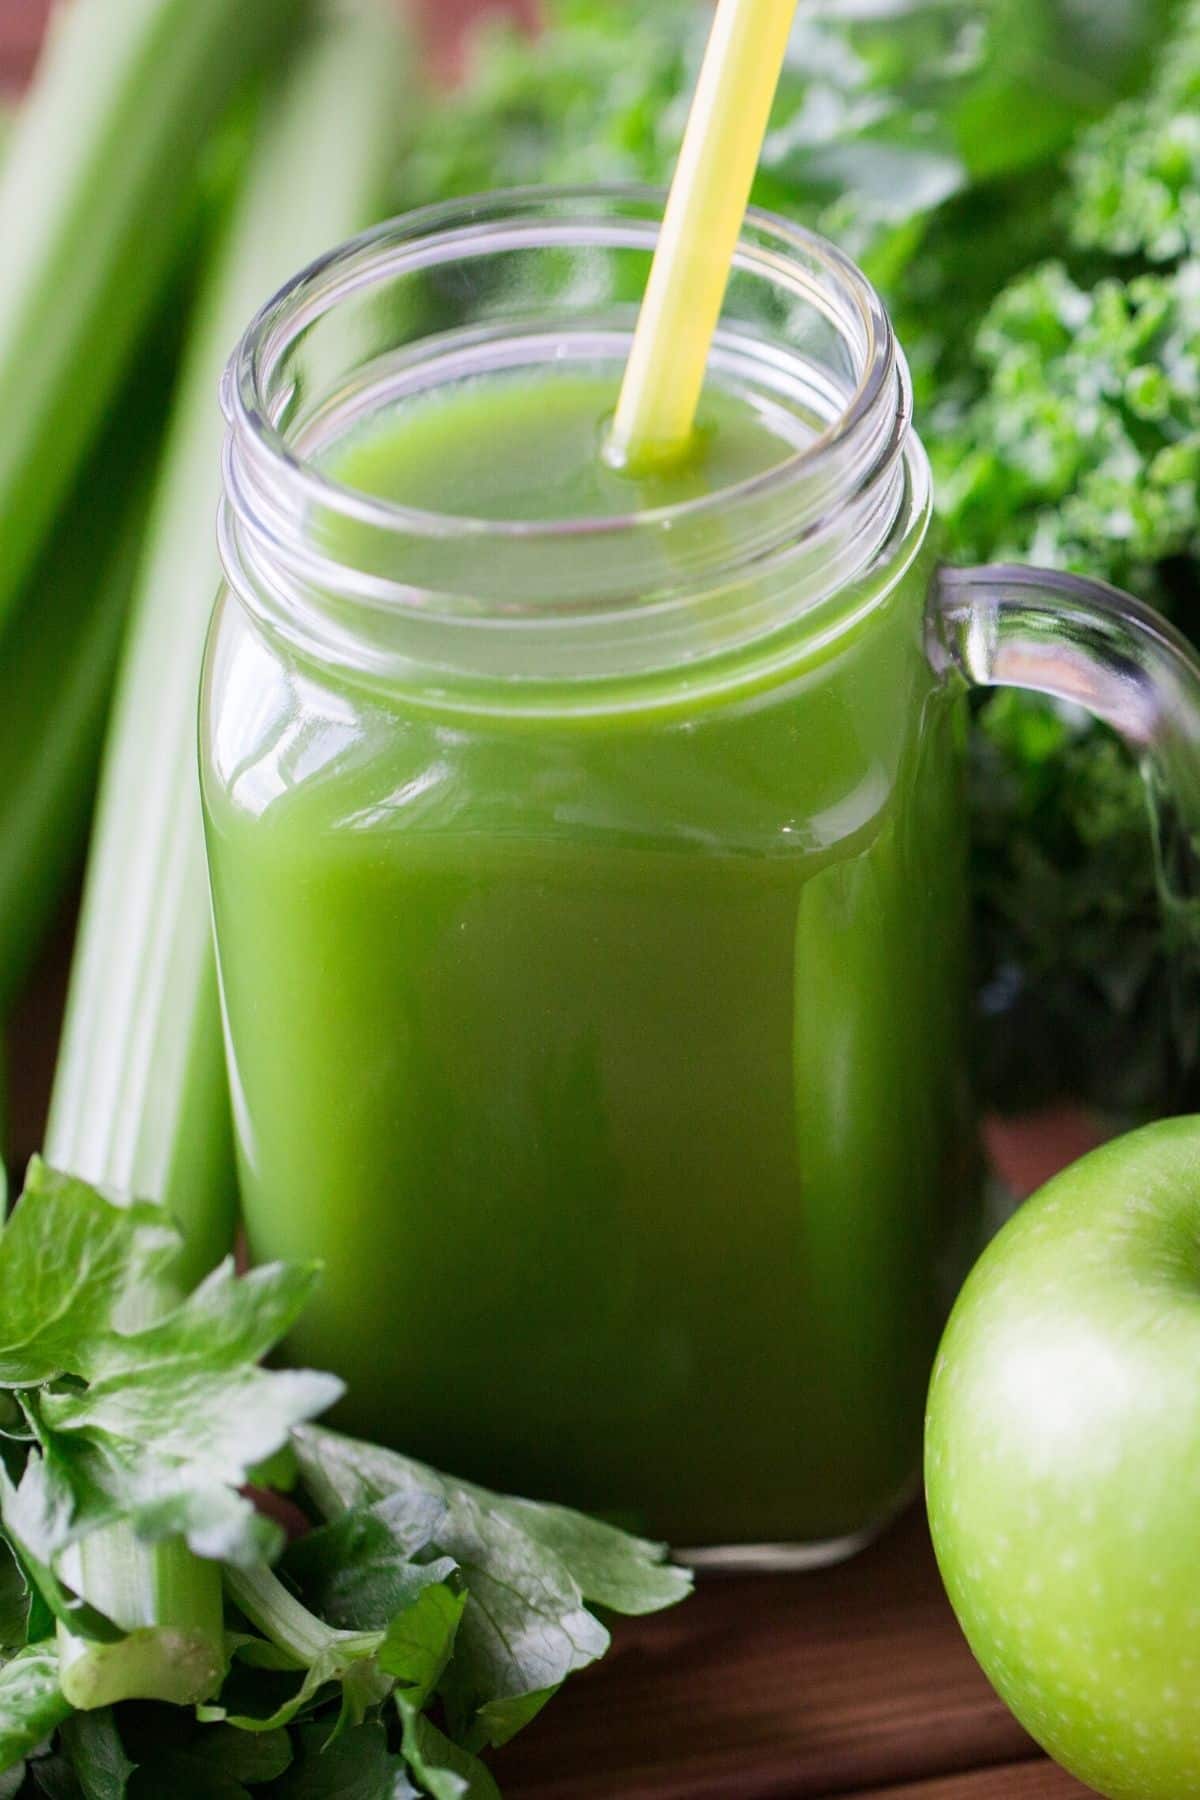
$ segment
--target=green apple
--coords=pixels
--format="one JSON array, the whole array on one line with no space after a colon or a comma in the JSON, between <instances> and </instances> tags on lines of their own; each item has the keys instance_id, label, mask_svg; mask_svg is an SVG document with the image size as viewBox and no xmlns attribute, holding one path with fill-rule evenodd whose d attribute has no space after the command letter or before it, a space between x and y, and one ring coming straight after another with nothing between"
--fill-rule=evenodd
<instances>
[{"instance_id":1,"label":"green apple","mask_svg":"<svg viewBox=\"0 0 1200 1800\"><path fill-rule=\"evenodd\" d=\"M1111 1800L1181 1800L1200 1795L1200 1117L1155 1123L1096 1150L1054 1179L1019 1211L985 1253L959 1296L940 1349L930 1391L926 1439L926 1485L933 1542L950 1599L977 1660L1022 1724L1060 1763Z\"/></svg>"}]
</instances>

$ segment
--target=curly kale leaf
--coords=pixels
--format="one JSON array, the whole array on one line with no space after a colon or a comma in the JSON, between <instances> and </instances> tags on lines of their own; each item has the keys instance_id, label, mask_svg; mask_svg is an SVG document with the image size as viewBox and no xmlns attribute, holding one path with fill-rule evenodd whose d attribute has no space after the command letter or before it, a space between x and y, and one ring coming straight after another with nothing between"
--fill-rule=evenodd
<instances>
[{"instance_id":1,"label":"curly kale leaf","mask_svg":"<svg viewBox=\"0 0 1200 1800\"><path fill-rule=\"evenodd\" d=\"M977 339L978 362L987 380L984 393L962 424L934 446L941 508L958 552L974 559L1027 558L1138 588L1152 597L1163 592L1160 570L1171 558L1195 559L1200 547L1196 493L1200 467L1200 261L1187 260L1174 270L1080 286L1058 262L1045 265L1005 291L990 310Z\"/></svg>"},{"instance_id":2,"label":"curly kale leaf","mask_svg":"<svg viewBox=\"0 0 1200 1800\"><path fill-rule=\"evenodd\" d=\"M1200 6L1193 4L1182 17L1151 95L1145 102L1126 102L1086 137L1071 160L1074 205L1070 222L1071 240L1080 249L1100 251L1117 258L1140 257L1158 265L1200 252Z\"/></svg>"},{"instance_id":3,"label":"curly kale leaf","mask_svg":"<svg viewBox=\"0 0 1200 1800\"><path fill-rule=\"evenodd\" d=\"M1050 164L1083 126L1137 86L1174 0L1148 0L1118 8L1081 8L1070 0L878 0L827 0L800 8L762 159L754 198L833 235L889 289L912 267L927 225L949 198ZM403 168L404 206L510 185L620 179L664 184L671 172L708 26L708 11L693 0L548 0L542 32L533 40L510 23L489 22L473 38L468 77L449 105L432 110ZM1023 188L1012 201L1027 230L1008 240L1018 266L1029 260L1029 192Z\"/></svg>"},{"instance_id":4,"label":"curly kale leaf","mask_svg":"<svg viewBox=\"0 0 1200 1800\"><path fill-rule=\"evenodd\" d=\"M468 78L449 103L430 111L403 166L400 200L405 207L508 186L620 179L639 181L663 179L682 135L691 78L703 48L706 18L694 0L656 0L649 7L622 0L556 0L536 41L510 22L489 17L473 38Z\"/></svg>"},{"instance_id":5,"label":"curly kale leaf","mask_svg":"<svg viewBox=\"0 0 1200 1800\"><path fill-rule=\"evenodd\" d=\"M1135 1112L1156 1104L1175 1081L1178 1046L1165 1024L1177 1000L1149 846L1147 799L1140 776L1116 740L1075 711L1053 709L1033 696L1007 691L988 698L972 740L973 877L981 1015L978 1045L982 1085L992 1103L1017 1110L1062 1092L1083 1095L1115 1112ZM1200 1031L1194 1012L1188 1030Z\"/></svg>"},{"instance_id":6,"label":"curly kale leaf","mask_svg":"<svg viewBox=\"0 0 1200 1800\"><path fill-rule=\"evenodd\" d=\"M1164 49L1156 82L1141 101L1124 104L1083 137L1073 154L1060 260L1047 261L1003 289L977 332L972 365L978 396L956 415L946 407L932 446L949 546L962 560L1028 559L1106 579L1159 604L1187 633L1200 638L1200 129L1200 6L1192 4ZM975 744L974 875L983 1003L985 1084L991 1097L1016 1102L1069 1090L1120 1110L1159 1110L1182 1102L1179 1047L1200 1036L1194 980L1178 957L1182 933L1194 964L1194 912L1161 892L1142 785L1130 762L1107 733L1028 697L998 696L981 706ZM1175 863L1181 850L1164 822L1163 862Z\"/></svg>"},{"instance_id":7,"label":"curly kale leaf","mask_svg":"<svg viewBox=\"0 0 1200 1800\"><path fill-rule=\"evenodd\" d=\"M1200 157L1200 5L1192 4L1165 47L1158 78L1142 101L1124 104L1084 136L1071 157L1065 259L1048 260L1005 287L983 317L973 345L978 397L959 417L946 418L933 446L941 510L957 551L978 557L1021 555L1150 590L1153 598L1171 592L1171 563L1195 561L1200 534L1195 495L1200 465Z\"/></svg>"}]
</instances>

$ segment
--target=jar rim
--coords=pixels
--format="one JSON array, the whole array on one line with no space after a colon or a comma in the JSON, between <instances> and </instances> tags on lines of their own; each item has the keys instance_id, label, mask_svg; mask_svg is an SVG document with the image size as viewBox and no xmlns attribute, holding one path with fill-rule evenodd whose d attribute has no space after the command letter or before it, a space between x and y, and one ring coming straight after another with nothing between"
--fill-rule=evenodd
<instances>
[{"instance_id":1,"label":"jar rim","mask_svg":"<svg viewBox=\"0 0 1200 1800\"><path fill-rule=\"evenodd\" d=\"M558 707L566 689L605 708L621 682L651 687L684 671L688 685L733 679L734 664L783 655L784 640L819 653L883 599L892 568L923 533L929 505L928 468L912 428L911 385L889 318L870 281L841 251L818 235L766 211L749 212L710 369L787 406L814 435L763 471L676 504L602 517L502 520L423 512L340 483L318 458L362 421L409 397L461 377L565 357L624 357L631 337L635 284L571 282L583 270L641 269L658 240L665 195L653 188L607 185L509 190L426 208L381 225L308 266L259 311L227 368L221 393L228 424L218 542L230 587L275 635L324 664L425 695L489 694L506 709ZM554 251L566 252L567 286L522 289L523 270ZM500 278L493 290L473 270L490 255Z\"/></svg>"},{"instance_id":2,"label":"jar rim","mask_svg":"<svg viewBox=\"0 0 1200 1800\"><path fill-rule=\"evenodd\" d=\"M891 413L900 357L889 315L869 279L843 251L820 235L763 208L749 207L734 266L782 278L791 268L813 303L841 301L840 328L855 322L861 331L857 384L840 411L806 442L756 473L689 499L614 514L507 520L417 508L352 487L294 448L279 423L271 386L295 337L357 290L437 258L505 247L500 240L515 229L579 222L591 207L623 207L630 225L660 220L667 191L648 184L612 183L515 187L428 205L383 223L337 247L301 270L260 309L230 359L221 387L221 405L240 454L261 479L285 478L295 504L339 516L354 524L415 538L552 544L637 530L677 529L744 505L755 506L803 479L818 490L836 486L839 475L878 430L881 406ZM911 422L902 396L903 416L894 422L893 447ZM813 279L814 271L827 279L824 289Z\"/></svg>"}]
</instances>

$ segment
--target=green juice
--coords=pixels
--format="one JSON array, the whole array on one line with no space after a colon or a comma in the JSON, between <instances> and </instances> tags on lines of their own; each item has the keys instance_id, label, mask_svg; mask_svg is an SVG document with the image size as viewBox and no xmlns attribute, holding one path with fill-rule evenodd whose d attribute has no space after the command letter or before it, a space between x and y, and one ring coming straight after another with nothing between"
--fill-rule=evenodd
<instances>
[{"instance_id":1,"label":"green juice","mask_svg":"<svg viewBox=\"0 0 1200 1800\"><path fill-rule=\"evenodd\" d=\"M958 709L938 687L921 646L928 562L880 574L871 616L819 651L804 644L712 692L687 682L659 706L609 703L601 712L462 710L335 672L280 644L227 599L214 632L208 684L227 696L210 731L204 798L248 1237L256 1258L322 1258L325 1280L289 1354L342 1374L350 1386L341 1421L466 1476L619 1517L685 1546L774 1541L815 1544L871 1528L904 1494L916 1471L925 1385L937 1332L973 1238L970 1116L963 1085L964 891ZM478 377L393 409L326 454L339 481L410 506L487 520L617 516L715 492L773 465L812 433L805 420L731 389L710 394L693 458L671 474L633 483L600 455L619 370ZM563 556L604 557L595 539Z\"/></svg>"}]
</instances>

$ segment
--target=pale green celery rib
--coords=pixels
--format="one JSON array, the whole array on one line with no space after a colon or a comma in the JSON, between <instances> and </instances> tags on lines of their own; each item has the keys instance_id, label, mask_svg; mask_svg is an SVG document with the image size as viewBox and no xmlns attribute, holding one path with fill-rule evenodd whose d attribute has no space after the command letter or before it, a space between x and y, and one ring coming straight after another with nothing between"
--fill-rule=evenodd
<instances>
[{"instance_id":1,"label":"pale green celery rib","mask_svg":"<svg viewBox=\"0 0 1200 1800\"><path fill-rule=\"evenodd\" d=\"M76 556L62 584L39 581L0 639L0 1014L6 1011L26 975L42 926L50 917L82 842L122 623L136 565L139 519L136 501L122 503L118 538L85 582ZM55 603L34 629L26 609L49 595Z\"/></svg>"},{"instance_id":2,"label":"pale green celery rib","mask_svg":"<svg viewBox=\"0 0 1200 1800\"><path fill-rule=\"evenodd\" d=\"M183 1228L187 1244L179 1281L188 1282L228 1248L233 1226L234 1175L196 768L197 695L207 624L220 580L214 541L223 431L216 395L225 360L257 308L295 269L371 220L393 165L408 99L408 50L387 0L344 1L318 26L267 102L241 197L205 288L188 349L164 460L110 728L64 1037L53 1096L46 1158L84 1178L166 1203ZM114 1691L101 1672L124 1646L68 1646L74 1692ZM178 1543L147 1549L126 1536L103 1547L102 1559L186 1557ZM101 1607L114 1590L103 1565L83 1569L84 1593ZM140 1658L129 1688L120 1674L115 1685L130 1697L151 1697L152 1660ZM178 1630L188 1619L162 1615L160 1625Z\"/></svg>"},{"instance_id":3,"label":"pale green celery rib","mask_svg":"<svg viewBox=\"0 0 1200 1800\"><path fill-rule=\"evenodd\" d=\"M172 327L156 333L134 379L126 383L103 435L87 462L52 537L0 635L0 1016L6 1011L26 974L43 934L82 854L124 620L136 580L155 456L166 420L166 396L177 358L177 331Z\"/></svg>"},{"instance_id":4,"label":"pale green celery rib","mask_svg":"<svg viewBox=\"0 0 1200 1800\"><path fill-rule=\"evenodd\" d=\"M153 304L164 288L193 214L194 175L211 128L247 71L271 49L302 0L67 0L54 11L38 72L9 132L0 183L0 414L5 426L0 438L0 624L6 619L136 347Z\"/></svg>"},{"instance_id":5,"label":"pale green celery rib","mask_svg":"<svg viewBox=\"0 0 1200 1800\"><path fill-rule=\"evenodd\" d=\"M96 1532L62 1557L60 1572L75 1592L86 1593L91 1603L129 1633L119 1641L101 1646L59 1631L60 1676L64 1697L78 1710L92 1710L136 1697L189 1705L211 1697L219 1687L225 1666L223 1597L219 1571L175 1544L147 1547L130 1540L127 1527L118 1525Z\"/></svg>"},{"instance_id":6,"label":"pale green celery rib","mask_svg":"<svg viewBox=\"0 0 1200 1800\"><path fill-rule=\"evenodd\" d=\"M247 1569L230 1568L225 1573L226 1589L247 1620L273 1644L303 1667L312 1665L324 1651L353 1634L336 1630L310 1612L269 1568Z\"/></svg>"}]
</instances>

